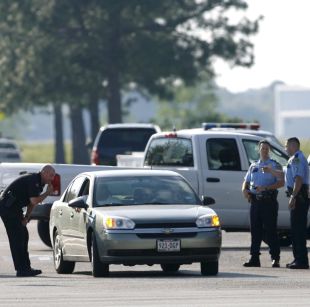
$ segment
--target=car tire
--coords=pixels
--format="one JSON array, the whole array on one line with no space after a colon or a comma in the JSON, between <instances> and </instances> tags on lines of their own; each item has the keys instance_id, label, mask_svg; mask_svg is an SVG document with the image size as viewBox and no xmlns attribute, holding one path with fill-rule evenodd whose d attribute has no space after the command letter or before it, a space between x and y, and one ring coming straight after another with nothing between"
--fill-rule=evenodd
<instances>
[{"instance_id":1,"label":"car tire","mask_svg":"<svg viewBox=\"0 0 310 307\"><path fill-rule=\"evenodd\" d=\"M43 220L38 220L37 226L37 230L40 238L46 246L52 247L51 238L50 240L49 225L49 221Z\"/></svg>"},{"instance_id":2,"label":"car tire","mask_svg":"<svg viewBox=\"0 0 310 307\"><path fill-rule=\"evenodd\" d=\"M61 241L60 235L56 231L54 238L54 244L53 253L54 265L55 269L58 274L69 274L73 273L75 265L75 262L69 261L65 261L63 258L62 246Z\"/></svg>"},{"instance_id":3,"label":"car tire","mask_svg":"<svg viewBox=\"0 0 310 307\"><path fill-rule=\"evenodd\" d=\"M171 273L176 272L179 270L180 266L179 264L161 264L161 269L162 267L163 272L167 273Z\"/></svg>"},{"instance_id":4,"label":"car tire","mask_svg":"<svg viewBox=\"0 0 310 307\"><path fill-rule=\"evenodd\" d=\"M109 276L109 264L102 263L100 259L97 245L95 235L93 232L92 237L91 253L92 273L93 277L105 277Z\"/></svg>"},{"instance_id":5,"label":"car tire","mask_svg":"<svg viewBox=\"0 0 310 307\"><path fill-rule=\"evenodd\" d=\"M218 274L218 261L214 261L210 262L206 261L202 261L201 264L201 274L205 276L213 276Z\"/></svg>"}]
</instances>

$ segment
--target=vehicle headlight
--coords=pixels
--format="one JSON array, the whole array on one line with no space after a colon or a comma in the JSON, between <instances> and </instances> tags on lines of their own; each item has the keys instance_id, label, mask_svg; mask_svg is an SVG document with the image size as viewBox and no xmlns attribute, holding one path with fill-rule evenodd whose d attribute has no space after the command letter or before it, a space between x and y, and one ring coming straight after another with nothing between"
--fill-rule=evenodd
<instances>
[{"instance_id":1,"label":"vehicle headlight","mask_svg":"<svg viewBox=\"0 0 310 307\"><path fill-rule=\"evenodd\" d=\"M127 218L114 216L107 216L109 217L104 217L103 222L104 227L107 229L134 229L135 225L135 223L131 220Z\"/></svg>"},{"instance_id":2,"label":"vehicle headlight","mask_svg":"<svg viewBox=\"0 0 310 307\"><path fill-rule=\"evenodd\" d=\"M196 220L196 223L197 227L220 227L220 221L218 216L216 215L204 215L200 217Z\"/></svg>"}]
</instances>

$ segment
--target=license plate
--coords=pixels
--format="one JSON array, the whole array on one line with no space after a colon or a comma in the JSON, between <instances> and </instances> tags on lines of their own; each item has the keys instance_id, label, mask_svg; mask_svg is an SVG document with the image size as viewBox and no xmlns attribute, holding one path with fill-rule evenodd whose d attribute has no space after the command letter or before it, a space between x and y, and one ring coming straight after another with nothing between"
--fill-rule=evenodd
<instances>
[{"instance_id":1,"label":"license plate","mask_svg":"<svg viewBox=\"0 0 310 307\"><path fill-rule=\"evenodd\" d=\"M180 250L180 240L157 240L157 251L160 252L179 252Z\"/></svg>"}]
</instances>

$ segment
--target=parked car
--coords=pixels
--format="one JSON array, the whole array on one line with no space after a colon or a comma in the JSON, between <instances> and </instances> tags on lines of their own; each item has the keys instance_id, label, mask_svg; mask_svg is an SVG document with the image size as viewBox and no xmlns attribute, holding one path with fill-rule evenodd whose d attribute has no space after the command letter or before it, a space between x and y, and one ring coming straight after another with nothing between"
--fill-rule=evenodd
<instances>
[{"instance_id":1,"label":"parked car","mask_svg":"<svg viewBox=\"0 0 310 307\"><path fill-rule=\"evenodd\" d=\"M161 131L158 126L151 124L130 123L132 124L110 124L100 128L94 143L91 155L91 164L116 166L117 164L116 156L120 154L130 154L133 152L143 152L149 139L153 134Z\"/></svg>"},{"instance_id":2,"label":"parked car","mask_svg":"<svg viewBox=\"0 0 310 307\"><path fill-rule=\"evenodd\" d=\"M21 160L21 154L20 150L15 141L10 139L4 138L0 138L0 162L20 162Z\"/></svg>"},{"instance_id":3,"label":"parked car","mask_svg":"<svg viewBox=\"0 0 310 307\"><path fill-rule=\"evenodd\" d=\"M206 206L215 202L212 198L204 197L202 202L192 188L182 176L171 171L129 170L114 170L83 173L74 178L60 199L53 204L50 217L50 232L54 257L54 265L57 273L72 273L77 261L91 261L92 267L92 273L94 277L107 276L109 272L109 265L114 264L132 265L145 264L149 265L160 264L164 272L177 272L181 264L189 264L200 261L202 275L216 275L218 271L218 262L221 245L221 231L218 217L215 212Z\"/></svg>"}]
</instances>

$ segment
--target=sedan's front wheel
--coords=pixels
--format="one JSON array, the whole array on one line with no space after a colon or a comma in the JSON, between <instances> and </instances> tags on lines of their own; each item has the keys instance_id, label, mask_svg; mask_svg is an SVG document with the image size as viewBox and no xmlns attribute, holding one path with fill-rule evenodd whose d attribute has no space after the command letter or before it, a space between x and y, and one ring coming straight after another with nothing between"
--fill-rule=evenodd
<instances>
[{"instance_id":1,"label":"sedan's front wheel","mask_svg":"<svg viewBox=\"0 0 310 307\"><path fill-rule=\"evenodd\" d=\"M105 277L109 276L109 264L102 263L100 259L97 245L95 235L93 232L92 236L91 257L92 267L92 271L93 277Z\"/></svg>"},{"instance_id":2,"label":"sedan's front wheel","mask_svg":"<svg viewBox=\"0 0 310 307\"><path fill-rule=\"evenodd\" d=\"M201 274L205 276L213 276L218 274L218 261L209 262L205 261L202 261L201 264Z\"/></svg>"},{"instance_id":3,"label":"sedan's front wheel","mask_svg":"<svg viewBox=\"0 0 310 307\"><path fill-rule=\"evenodd\" d=\"M70 274L74 271L75 263L76 262L66 261L63 258L63 254L61 244L61 240L59 235L56 231L54 238L54 247L53 251L54 265L55 269L58 274Z\"/></svg>"}]
</instances>

